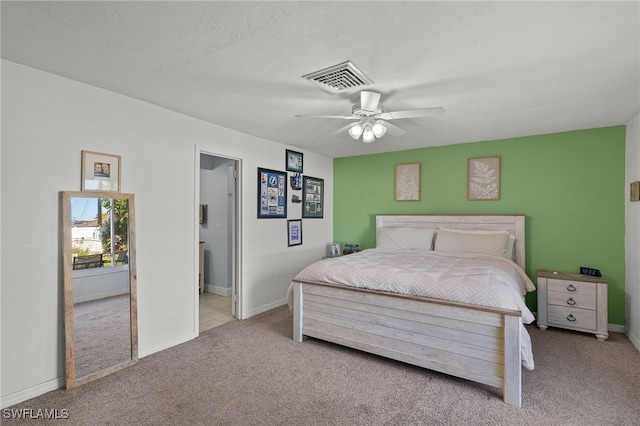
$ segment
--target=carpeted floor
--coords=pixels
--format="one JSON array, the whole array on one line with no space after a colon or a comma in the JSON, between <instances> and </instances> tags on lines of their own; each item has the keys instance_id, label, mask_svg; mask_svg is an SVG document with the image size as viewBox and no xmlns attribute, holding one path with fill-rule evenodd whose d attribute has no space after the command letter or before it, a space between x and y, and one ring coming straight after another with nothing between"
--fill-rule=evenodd
<instances>
[{"instance_id":1,"label":"carpeted floor","mask_svg":"<svg viewBox=\"0 0 640 426\"><path fill-rule=\"evenodd\" d=\"M558 425L640 425L640 353L623 334L612 333L608 342L599 342L591 335L554 329L540 331L534 326L527 326L532 338L536 367L534 371L523 370L523 408L503 404L499 390L313 339L307 339L301 344L292 341L292 318L287 307L282 307L243 321L234 321L203 333L197 339L144 358L134 366L70 391L57 390L17 405L11 409L68 410L68 420L3 420L5 424L136 425Z\"/></svg>"}]
</instances>

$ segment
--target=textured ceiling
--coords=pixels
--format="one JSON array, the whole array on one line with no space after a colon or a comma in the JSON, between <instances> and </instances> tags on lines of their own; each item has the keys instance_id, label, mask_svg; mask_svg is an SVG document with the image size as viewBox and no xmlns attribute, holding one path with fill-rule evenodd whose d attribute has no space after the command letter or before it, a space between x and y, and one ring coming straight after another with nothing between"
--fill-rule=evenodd
<instances>
[{"instance_id":1,"label":"textured ceiling","mask_svg":"<svg viewBox=\"0 0 640 426\"><path fill-rule=\"evenodd\" d=\"M624 124L640 110L640 2L205 2L1 2L2 58L142 100L216 124L332 157L349 156ZM331 134L348 123L344 120L294 118L296 114L348 115L360 96L357 90L332 96L300 76L350 59L375 82L365 89L381 93L385 111L441 106L448 111L442 117L396 120L392 122L407 132L398 138L389 134L369 145L352 139L345 133Z\"/></svg>"}]
</instances>

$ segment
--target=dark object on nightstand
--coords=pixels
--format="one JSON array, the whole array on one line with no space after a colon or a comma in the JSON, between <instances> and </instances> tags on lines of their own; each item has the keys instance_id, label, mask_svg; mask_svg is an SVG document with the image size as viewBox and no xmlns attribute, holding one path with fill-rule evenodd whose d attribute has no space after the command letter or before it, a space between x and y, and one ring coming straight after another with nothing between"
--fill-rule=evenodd
<instances>
[{"instance_id":1,"label":"dark object on nightstand","mask_svg":"<svg viewBox=\"0 0 640 426\"><path fill-rule=\"evenodd\" d=\"M602 275L599 269L584 267L580 266L580 274L585 275L598 277L602 277Z\"/></svg>"},{"instance_id":2,"label":"dark object on nightstand","mask_svg":"<svg viewBox=\"0 0 640 426\"><path fill-rule=\"evenodd\" d=\"M345 255L358 252L359 251L359 243L345 243L344 246L343 255Z\"/></svg>"}]
</instances>

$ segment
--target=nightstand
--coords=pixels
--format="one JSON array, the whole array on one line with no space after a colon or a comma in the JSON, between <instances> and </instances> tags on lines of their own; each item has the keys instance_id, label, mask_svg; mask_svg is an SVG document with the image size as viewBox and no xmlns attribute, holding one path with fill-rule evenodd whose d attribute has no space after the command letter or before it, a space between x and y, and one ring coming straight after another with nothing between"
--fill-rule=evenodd
<instances>
[{"instance_id":1,"label":"nightstand","mask_svg":"<svg viewBox=\"0 0 640 426\"><path fill-rule=\"evenodd\" d=\"M537 326L544 331L548 326L552 326L585 332L592 333L600 340L604 342L608 337L607 283L604 278L577 274L556 273L544 270L537 270L537 293L538 311Z\"/></svg>"}]
</instances>

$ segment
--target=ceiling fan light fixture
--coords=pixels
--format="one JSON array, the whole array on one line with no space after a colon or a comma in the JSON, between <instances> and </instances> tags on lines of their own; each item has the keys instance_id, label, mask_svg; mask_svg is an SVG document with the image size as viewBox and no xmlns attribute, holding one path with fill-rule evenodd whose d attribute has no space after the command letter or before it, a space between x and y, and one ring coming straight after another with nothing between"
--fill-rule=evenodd
<instances>
[{"instance_id":1,"label":"ceiling fan light fixture","mask_svg":"<svg viewBox=\"0 0 640 426\"><path fill-rule=\"evenodd\" d=\"M366 123L362 134L362 138L363 142L368 143L372 143L375 139L375 135L372 129L372 127L371 123Z\"/></svg>"},{"instance_id":2,"label":"ceiling fan light fixture","mask_svg":"<svg viewBox=\"0 0 640 426\"><path fill-rule=\"evenodd\" d=\"M363 132L363 127L361 122L356 122L350 127L348 132L350 136L354 139L359 139Z\"/></svg>"},{"instance_id":3,"label":"ceiling fan light fixture","mask_svg":"<svg viewBox=\"0 0 640 426\"><path fill-rule=\"evenodd\" d=\"M372 130L376 138L380 138L381 137L385 134L387 129L384 125L384 122L380 120L376 120L373 124L372 126Z\"/></svg>"}]
</instances>

